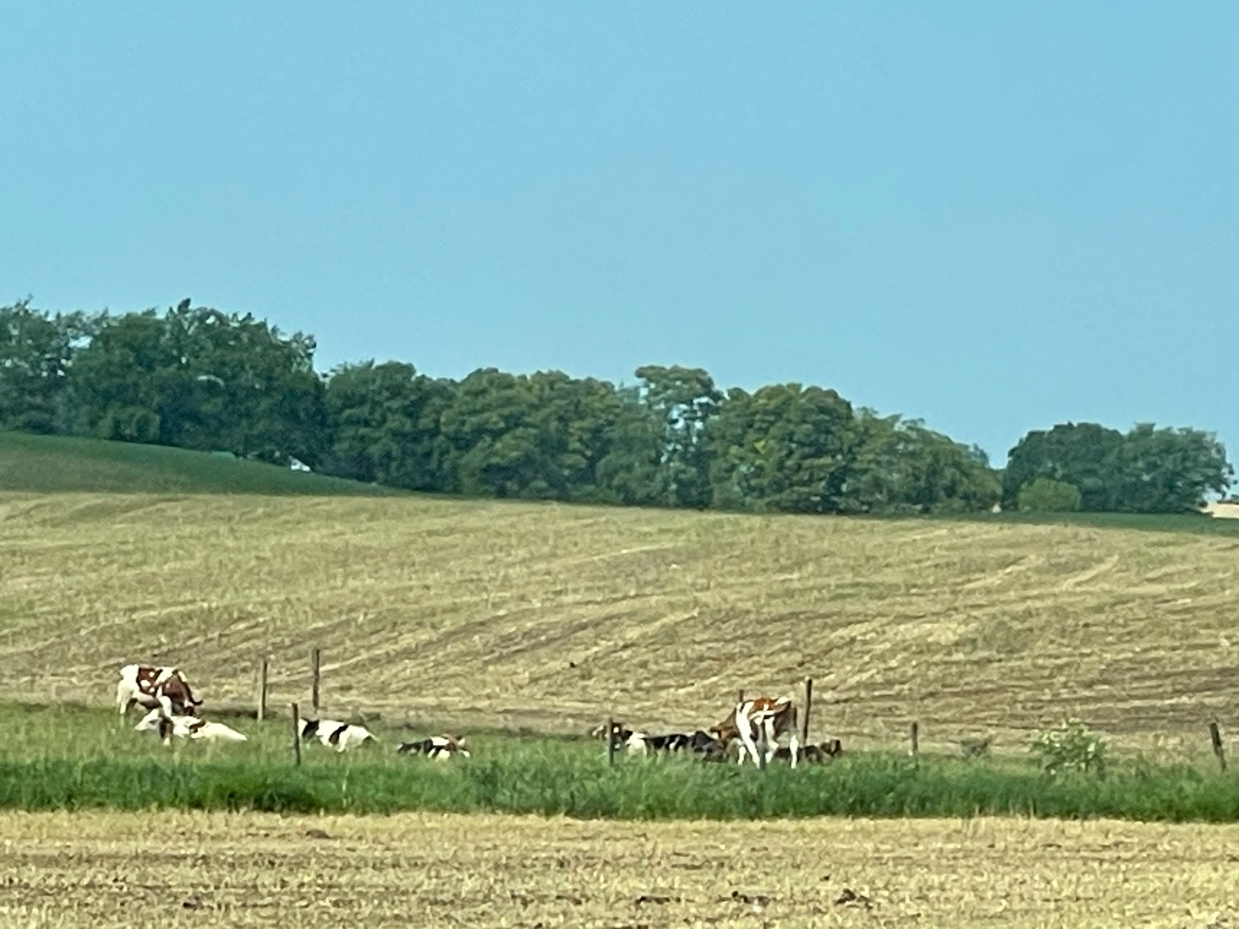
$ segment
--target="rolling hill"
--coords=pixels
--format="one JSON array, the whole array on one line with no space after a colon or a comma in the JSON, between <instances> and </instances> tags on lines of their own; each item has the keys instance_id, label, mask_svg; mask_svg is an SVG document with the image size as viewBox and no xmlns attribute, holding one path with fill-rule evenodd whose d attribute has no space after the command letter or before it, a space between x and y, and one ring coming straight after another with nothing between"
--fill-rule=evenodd
<instances>
[{"instance_id":1,"label":"rolling hill","mask_svg":"<svg viewBox=\"0 0 1239 929\"><path fill-rule=\"evenodd\" d=\"M863 745L897 745L916 718L928 747L987 732L1008 750L1019 750L1031 731L1077 714L1127 747L1207 750L1207 720L1237 723L1235 602L1239 589L1239 539L1230 536L1069 524L755 516L440 499L90 493L0 493L0 698L110 702L117 667L132 660L179 664L212 706L252 704L256 663L272 657L271 703L308 699L307 653L313 645L324 649L324 709L334 714L370 713L461 726L518 726L577 732L609 713L647 727L706 725L724 716L736 692L797 692L805 675L816 678L814 728Z\"/></svg>"},{"instance_id":2,"label":"rolling hill","mask_svg":"<svg viewBox=\"0 0 1239 929\"><path fill-rule=\"evenodd\" d=\"M226 453L208 453L158 446L79 438L34 435L0 431L0 491L67 492L80 491L123 492L348 495L390 494L394 491L369 485L236 458Z\"/></svg>"}]
</instances>

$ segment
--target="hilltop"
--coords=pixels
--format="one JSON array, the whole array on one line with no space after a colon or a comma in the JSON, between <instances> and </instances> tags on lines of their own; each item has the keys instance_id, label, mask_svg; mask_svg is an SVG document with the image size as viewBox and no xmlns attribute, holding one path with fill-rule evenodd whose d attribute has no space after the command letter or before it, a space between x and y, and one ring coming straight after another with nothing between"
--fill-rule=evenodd
<instances>
[{"instance_id":1,"label":"hilltop","mask_svg":"<svg viewBox=\"0 0 1239 929\"><path fill-rule=\"evenodd\" d=\"M0 491L65 492L87 491L118 492L349 495L391 494L395 491L357 482L302 472L260 462L239 459L227 453L213 453L142 444L0 431Z\"/></svg>"},{"instance_id":2,"label":"hilltop","mask_svg":"<svg viewBox=\"0 0 1239 929\"><path fill-rule=\"evenodd\" d=\"M1203 745L1206 720L1235 716L1233 603L1239 591L1239 541L1231 537L1061 524L763 516L397 497L384 499L96 494L5 494L0 506L0 698L110 702L117 666L132 660L182 665L212 704L252 704L256 662L271 655L273 705L308 699L307 652L315 644L324 651L324 705L333 713L365 713L470 726L522 726L573 732L610 713L650 727L707 725L723 715L736 692L795 692L806 674L816 677L815 730L841 735L856 744L897 744L915 717L928 744L988 732L1017 749L1032 730L1074 714L1132 746Z\"/></svg>"}]
</instances>

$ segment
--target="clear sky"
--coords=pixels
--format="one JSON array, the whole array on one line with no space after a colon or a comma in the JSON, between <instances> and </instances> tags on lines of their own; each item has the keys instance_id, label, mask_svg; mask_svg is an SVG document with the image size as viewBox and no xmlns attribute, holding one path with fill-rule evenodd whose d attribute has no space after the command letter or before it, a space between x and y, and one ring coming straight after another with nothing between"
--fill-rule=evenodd
<instances>
[{"instance_id":1,"label":"clear sky","mask_svg":"<svg viewBox=\"0 0 1239 929\"><path fill-rule=\"evenodd\" d=\"M27 295L46 310L165 308L184 298L317 335L321 369L346 360L400 358L431 375L458 377L485 365L518 372L549 368L631 382L640 363L705 366L722 387L793 381L833 387L856 404L909 415L987 450L998 465L1024 432L1066 420L1194 426L1216 431L1239 460L1239 2L824 3L325 3L264 1L199 4L8 2L0 10L0 305Z\"/></svg>"}]
</instances>

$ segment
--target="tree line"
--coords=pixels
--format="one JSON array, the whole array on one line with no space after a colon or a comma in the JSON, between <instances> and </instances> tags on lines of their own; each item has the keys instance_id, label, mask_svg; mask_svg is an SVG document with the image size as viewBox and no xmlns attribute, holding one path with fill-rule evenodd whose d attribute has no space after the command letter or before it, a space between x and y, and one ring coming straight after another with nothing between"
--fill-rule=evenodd
<instances>
[{"instance_id":1,"label":"tree line","mask_svg":"<svg viewBox=\"0 0 1239 929\"><path fill-rule=\"evenodd\" d=\"M300 332L285 334L264 320L192 305L188 299L166 312L53 314L34 309L27 300L0 309L0 429L83 436L211 450L280 463L296 458L327 474L413 490L495 497L793 513L958 513L1004 507L1182 513L1196 508L1207 491L1223 492L1233 475L1223 448L1209 432L1139 425L1125 434L1093 424L1067 424L1029 433L1012 449L1005 470L992 469L983 450L957 442L919 421L855 406L833 390L792 383L723 391L701 368L643 366L629 386L552 371L523 376L485 367L459 380L427 377L405 361L348 363L321 375L314 367L315 339Z\"/></svg>"}]
</instances>

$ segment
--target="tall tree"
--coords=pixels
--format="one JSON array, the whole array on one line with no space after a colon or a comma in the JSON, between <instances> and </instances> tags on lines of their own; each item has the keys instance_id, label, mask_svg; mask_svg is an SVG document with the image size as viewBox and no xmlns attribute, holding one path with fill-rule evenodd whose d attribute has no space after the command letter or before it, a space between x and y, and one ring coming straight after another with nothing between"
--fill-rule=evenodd
<instances>
[{"instance_id":1,"label":"tall tree","mask_svg":"<svg viewBox=\"0 0 1239 929\"><path fill-rule=\"evenodd\" d=\"M710 501L709 457L705 440L705 430L722 397L709 374L701 368L669 367L648 365L637 369L635 373L642 383L640 390L643 400L660 426L662 445L660 460L662 502L669 506L706 507Z\"/></svg>"},{"instance_id":2,"label":"tall tree","mask_svg":"<svg viewBox=\"0 0 1239 929\"><path fill-rule=\"evenodd\" d=\"M1195 512L1203 503L1207 492L1222 493L1230 486L1234 473L1222 447L1213 434L1189 428L1157 428L1152 424L1139 424L1126 434L1113 459L1113 486L1114 509L1126 512L1161 513Z\"/></svg>"},{"instance_id":3,"label":"tall tree","mask_svg":"<svg viewBox=\"0 0 1239 929\"><path fill-rule=\"evenodd\" d=\"M897 415L882 417L864 408L857 417L860 437L847 487L845 510L878 513L931 513L977 511L990 508L1000 498L1000 483L983 450L975 446L968 447L926 427L920 420L904 419Z\"/></svg>"},{"instance_id":4,"label":"tall tree","mask_svg":"<svg viewBox=\"0 0 1239 929\"><path fill-rule=\"evenodd\" d=\"M1003 505L1015 507L1020 489L1040 476L1075 485L1081 493L1080 509L1088 511L1106 511L1114 508L1112 469L1115 455L1123 442L1122 433L1093 423L1068 423L1055 425L1050 431L1034 430L1025 435L1009 453L1008 462L1003 477Z\"/></svg>"},{"instance_id":5,"label":"tall tree","mask_svg":"<svg viewBox=\"0 0 1239 929\"><path fill-rule=\"evenodd\" d=\"M66 417L63 400L74 353L91 332L91 319L81 313L51 315L31 308L27 298L7 307L0 307L0 429L48 433L58 431Z\"/></svg>"},{"instance_id":6,"label":"tall tree","mask_svg":"<svg viewBox=\"0 0 1239 929\"><path fill-rule=\"evenodd\" d=\"M710 474L714 505L723 508L810 513L839 512L856 435L851 405L834 391L815 387L804 388L795 383L763 387L753 394L732 388L706 430L711 457Z\"/></svg>"},{"instance_id":7,"label":"tall tree","mask_svg":"<svg viewBox=\"0 0 1239 929\"><path fill-rule=\"evenodd\" d=\"M639 387L628 387L615 390L615 418L610 420L606 432L606 451L598 462L595 472L596 492L598 501L627 505L644 506L664 506L668 496L663 468L664 446L664 424L642 400Z\"/></svg>"},{"instance_id":8,"label":"tall tree","mask_svg":"<svg viewBox=\"0 0 1239 929\"><path fill-rule=\"evenodd\" d=\"M99 437L208 449L224 449L243 456L281 462L291 456L313 464L325 449L327 434L322 382L313 369L314 338L298 333L286 337L264 321L205 308L191 309L188 299L160 318L153 310L100 319L93 339L76 355L69 380L86 429Z\"/></svg>"},{"instance_id":9,"label":"tall tree","mask_svg":"<svg viewBox=\"0 0 1239 929\"><path fill-rule=\"evenodd\" d=\"M413 365L397 362L375 364L372 360L357 364L348 364L335 368L327 381L326 402L331 425L332 441L329 470L342 476L416 490L446 492L456 490L455 450L441 432L440 417L453 401L455 385L449 380L433 380L417 373Z\"/></svg>"}]
</instances>

